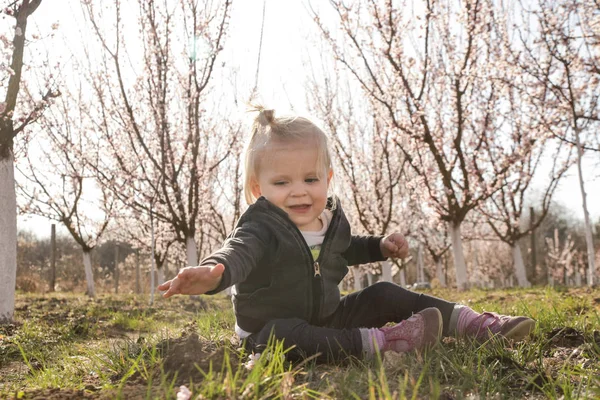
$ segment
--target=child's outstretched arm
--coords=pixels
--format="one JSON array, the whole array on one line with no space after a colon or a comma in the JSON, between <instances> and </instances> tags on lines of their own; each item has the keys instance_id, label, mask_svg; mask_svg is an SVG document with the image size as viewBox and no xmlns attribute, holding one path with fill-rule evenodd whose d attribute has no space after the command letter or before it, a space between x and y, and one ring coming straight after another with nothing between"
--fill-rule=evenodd
<instances>
[{"instance_id":1,"label":"child's outstretched arm","mask_svg":"<svg viewBox=\"0 0 600 400\"><path fill-rule=\"evenodd\" d=\"M342 255L347 260L349 266L387 260L387 258L406 258L409 253L409 247L407 242L403 235L399 233L393 233L384 237L380 236L362 236L352 235L351 242L349 247Z\"/></svg>"},{"instance_id":2,"label":"child's outstretched arm","mask_svg":"<svg viewBox=\"0 0 600 400\"><path fill-rule=\"evenodd\" d=\"M391 234L386 236L381 240L380 245L381 251L383 256L387 258L406 258L409 254L409 247L407 242L403 235L397 232Z\"/></svg>"},{"instance_id":3,"label":"child's outstretched arm","mask_svg":"<svg viewBox=\"0 0 600 400\"><path fill-rule=\"evenodd\" d=\"M168 298L176 294L197 295L203 294L217 288L222 278L225 267L220 263L213 266L206 266L188 267L181 269L176 277L158 286L158 290L162 291L166 290L162 297Z\"/></svg>"}]
</instances>

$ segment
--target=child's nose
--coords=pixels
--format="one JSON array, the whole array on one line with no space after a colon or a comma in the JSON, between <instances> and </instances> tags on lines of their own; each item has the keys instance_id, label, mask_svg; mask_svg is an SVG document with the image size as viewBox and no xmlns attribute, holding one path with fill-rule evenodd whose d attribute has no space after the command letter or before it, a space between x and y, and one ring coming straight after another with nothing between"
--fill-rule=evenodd
<instances>
[{"instance_id":1,"label":"child's nose","mask_svg":"<svg viewBox=\"0 0 600 400\"><path fill-rule=\"evenodd\" d=\"M304 183L305 182L299 182L292 185L292 190L291 192L292 196L302 196L306 194L306 189Z\"/></svg>"}]
</instances>

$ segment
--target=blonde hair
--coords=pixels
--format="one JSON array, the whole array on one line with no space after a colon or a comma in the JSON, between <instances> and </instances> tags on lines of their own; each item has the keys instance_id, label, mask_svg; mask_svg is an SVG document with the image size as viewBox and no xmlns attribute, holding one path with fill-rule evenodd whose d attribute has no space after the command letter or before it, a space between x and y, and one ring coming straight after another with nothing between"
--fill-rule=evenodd
<instances>
[{"instance_id":1,"label":"blonde hair","mask_svg":"<svg viewBox=\"0 0 600 400\"><path fill-rule=\"evenodd\" d=\"M253 123L250 138L245 151L244 190L245 197L248 204L254 203L257 199L252 192L252 182L257 180L258 170L258 160L265 150L274 140L285 142L292 142L299 141L306 143L314 142L318 152L317 161L319 168L319 179L324 179L332 167L327 136L320 128L307 118L299 116L289 116L275 117L274 110L265 108L259 105L252 105L250 111L257 113Z\"/></svg>"}]
</instances>

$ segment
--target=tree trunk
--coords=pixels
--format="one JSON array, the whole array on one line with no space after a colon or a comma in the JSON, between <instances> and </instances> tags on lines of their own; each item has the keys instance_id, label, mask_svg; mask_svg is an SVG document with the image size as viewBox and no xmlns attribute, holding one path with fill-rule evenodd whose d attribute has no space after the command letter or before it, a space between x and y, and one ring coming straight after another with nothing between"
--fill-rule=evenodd
<instances>
[{"instance_id":1,"label":"tree trunk","mask_svg":"<svg viewBox=\"0 0 600 400\"><path fill-rule=\"evenodd\" d=\"M406 287L407 285L406 279L406 275L405 268L401 268L399 274L400 274L399 281L400 279L400 284L402 287Z\"/></svg>"},{"instance_id":2,"label":"tree trunk","mask_svg":"<svg viewBox=\"0 0 600 400\"><path fill-rule=\"evenodd\" d=\"M533 227L535 219L535 212L533 207L530 207L530 225L531 233L530 237L531 241L530 247L531 255L531 276L534 283L537 281L536 270L537 272L537 260L536 237L535 230Z\"/></svg>"},{"instance_id":3,"label":"tree trunk","mask_svg":"<svg viewBox=\"0 0 600 400\"><path fill-rule=\"evenodd\" d=\"M352 270L354 281L354 291L357 291L362 290L362 283L360 271L360 267L356 266L354 266L353 268L352 266Z\"/></svg>"},{"instance_id":4,"label":"tree trunk","mask_svg":"<svg viewBox=\"0 0 600 400\"><path fill-rule=\"evenodd\" d=\"M158 284L162 284L166 280L169 275L168 257L165 256L161 270L162 270L162 281L158 282Z\"/></svg>"},{"instance_id":5,"label":"tree trunk","mask_svg":"<svg viewBox=\"0 0 600 400\"><path fill-rule=\"evenodd\" d=\"M162 284L165 280L164 266L160 268L157 268L157 283L155 284L159 285Z\"/></svg>"},{"instance_id":6,"label":"tree trunk","mask_svg":"<svg viewBox=\"0 0 600 400\"><path fill-rule=\"evenodd\" d=\"M115 294L118 294L119 292L119 246L115 246L115 259L114 264L115 262L114 269L114 281L115 287L114 285Z\"/></svg>"},{"instance_id":7,"label":"tree trunk","mask_svg":"<svg viewBox=\"0 0 600 400\"><path fill-rule=\"evenodd\" d=\"M156 287L155 282L155 241L154 228L152 216L152 209L151 212L151 259L150 282L150 305L153 305L154 301L154 295Z\"/></svg>"},{"instance_id":8,"label":"tree trunk","mask_svg":"<svg viewBox=\"0 0 600 400\"><path fill-rule=\"evenodd\" d=\"M451 227L452 249L453 257L455 268L457 290L466 290L468 285L467 278L466 264L465 262L462 243L461 230L461 223L452 223Z\"/></svg>"},{"instance_id":9,"label":"tree trunk","mask_svg":"<svg viewBox=\"0 0 600 400\"><path fill-rule=\"evenodd\" d=\"M417 252L417 281L421 283L425 282L424 266L423 253L423 249L422 245L419 245Z\"/></svg>"},{"instance_id":10,"label":"tree trunk","mask_svg":"<svg viewBox=\"0 0 600 400\"><path fill-rule=\"evenodd\" d=\"M51 252L50 269L50 273L49 292L55 292L56 276L56 225L51 223Z\"/></svg>"},{"instance_id":11,"label":"tree trunk","mask_svg":"<svg viewBox=\"0 0 600 400\"><path fill-rule=\"evenodd\" d=\"M436 274L440 284L442 287L446 287L446 283L445 274L443 268L442 258L440 257L435 261L436 265Z\"/></svg>"},{"instance_id":12,"label":"tree trunk","mask_svg":"<svg viewBox=\"0 0 600 400\"><path fill-rule=\"evenodd\" d=\"M521 287L530 287L531 285L526 276L526 272L521 250L518 243L514 243L511 247L512 252L515 271L515 274L517 278L518 284Z\"/></svg>"},{"instance_id":13,"label":"tree trunk","mask_svg":"<svg viewBox=\"0 0 600 400\"><path fill-rule=\"evenodd\" d=\"M0 157L0 266L0 313L0 324L12 322L14 312L16 277L17 255L17 230L16 199L14 173L14 166L12 152L6 158Z\"/></svg>"},{"instance_id":14,"label":"tree trunk","mask_svg":"<svg viewBox=\"0 0 600 400\"><path fill-rule=\"evenodd\" d=\"M141 279L140 262L140 258L139 249L136 252L136 293L139 294L142 292L141 287Z\"/></svg>"},{"instance_id":15,"label":"tree trunk","mask_svg":"<svg viewBox=\"0 0 600 400\"><path fill-rule=\"evenodd\" d=\"M93 274L92 268L91 257L91 250L83 250L83 257L84 269L86 278L87 286L87 295L92 298L95 298L95 290Z\"/></svg>"},{"instance_id":16,"label":"tree trunk","mask_svg":"<svg viewBox=\"0 0 600 400\"><path fill-rule=\"evenodd\" d=\"M392 263L388 260L386 260L382 262L382 272L381 281L392 282L393 282L391 269Z\"/></svg>"},{"instance_id":17,"label":"tree trunk","mask_svg":"<svg viewBox=\"0 0 600 400\"><path fill-rule=\"evenodd\" d=\"M198 258L196 244L194 238L195 237L187 237L186 240L186 253L188 266L197 266L198 264Z\"/></svg>"},{"instance_id":18,"label":"tree trunk","mask_svg":"<svg viewBox=\"0 0 600 400\"><path fill-rule=\"evenodd\" d=\"M579 129L575 128L575 133L577 149L577 163L578 175L584 215L586 244L587 246L588 268L588 286L592 287L594 285L595 273L595 254L593 240L592 231L588 209L582 170L582 161L583 151L580 140Z\"/></svg>"},{"instance_id":19,"label":"tree trunk","mask_svg":"<svg viewBox=\"0 0 600 400\"><path fill-rule=\"evenodd\" d=\"M367 281L369 286L371 286L374 282L373 274L371 272L367 272Z\"/></svg>"}]
</instances>

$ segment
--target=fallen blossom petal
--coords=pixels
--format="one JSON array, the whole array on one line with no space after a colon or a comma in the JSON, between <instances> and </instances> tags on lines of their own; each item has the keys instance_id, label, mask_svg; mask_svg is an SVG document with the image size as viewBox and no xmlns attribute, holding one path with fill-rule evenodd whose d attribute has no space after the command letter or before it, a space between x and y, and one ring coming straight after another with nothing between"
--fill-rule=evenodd
<instances>
[{"instance_id":1,"label":"fallen blossom petal","mask_svg":"<svg viewBox=\"0 0 600 400\"><path fill-rule=\"evenodd\" d=\"M251 354L248 356L249 360L244 364L245 368L249 370L253 369L254 366L259 359L261 355L261 353L257 353L255 354Z\"/></svg>"},{"instance_id":2,"label":"fallen blossom petal","mask_svg":"<svg viewBox=\"0 0 600 400\"><path fill-rule=\"evenodd\" d=\"M184 385L183 385L179 387L179 390L176 397L177 399L178 400L188 400L191 398L192 394L192 392Z\"/></svg>"}]
</instances>

